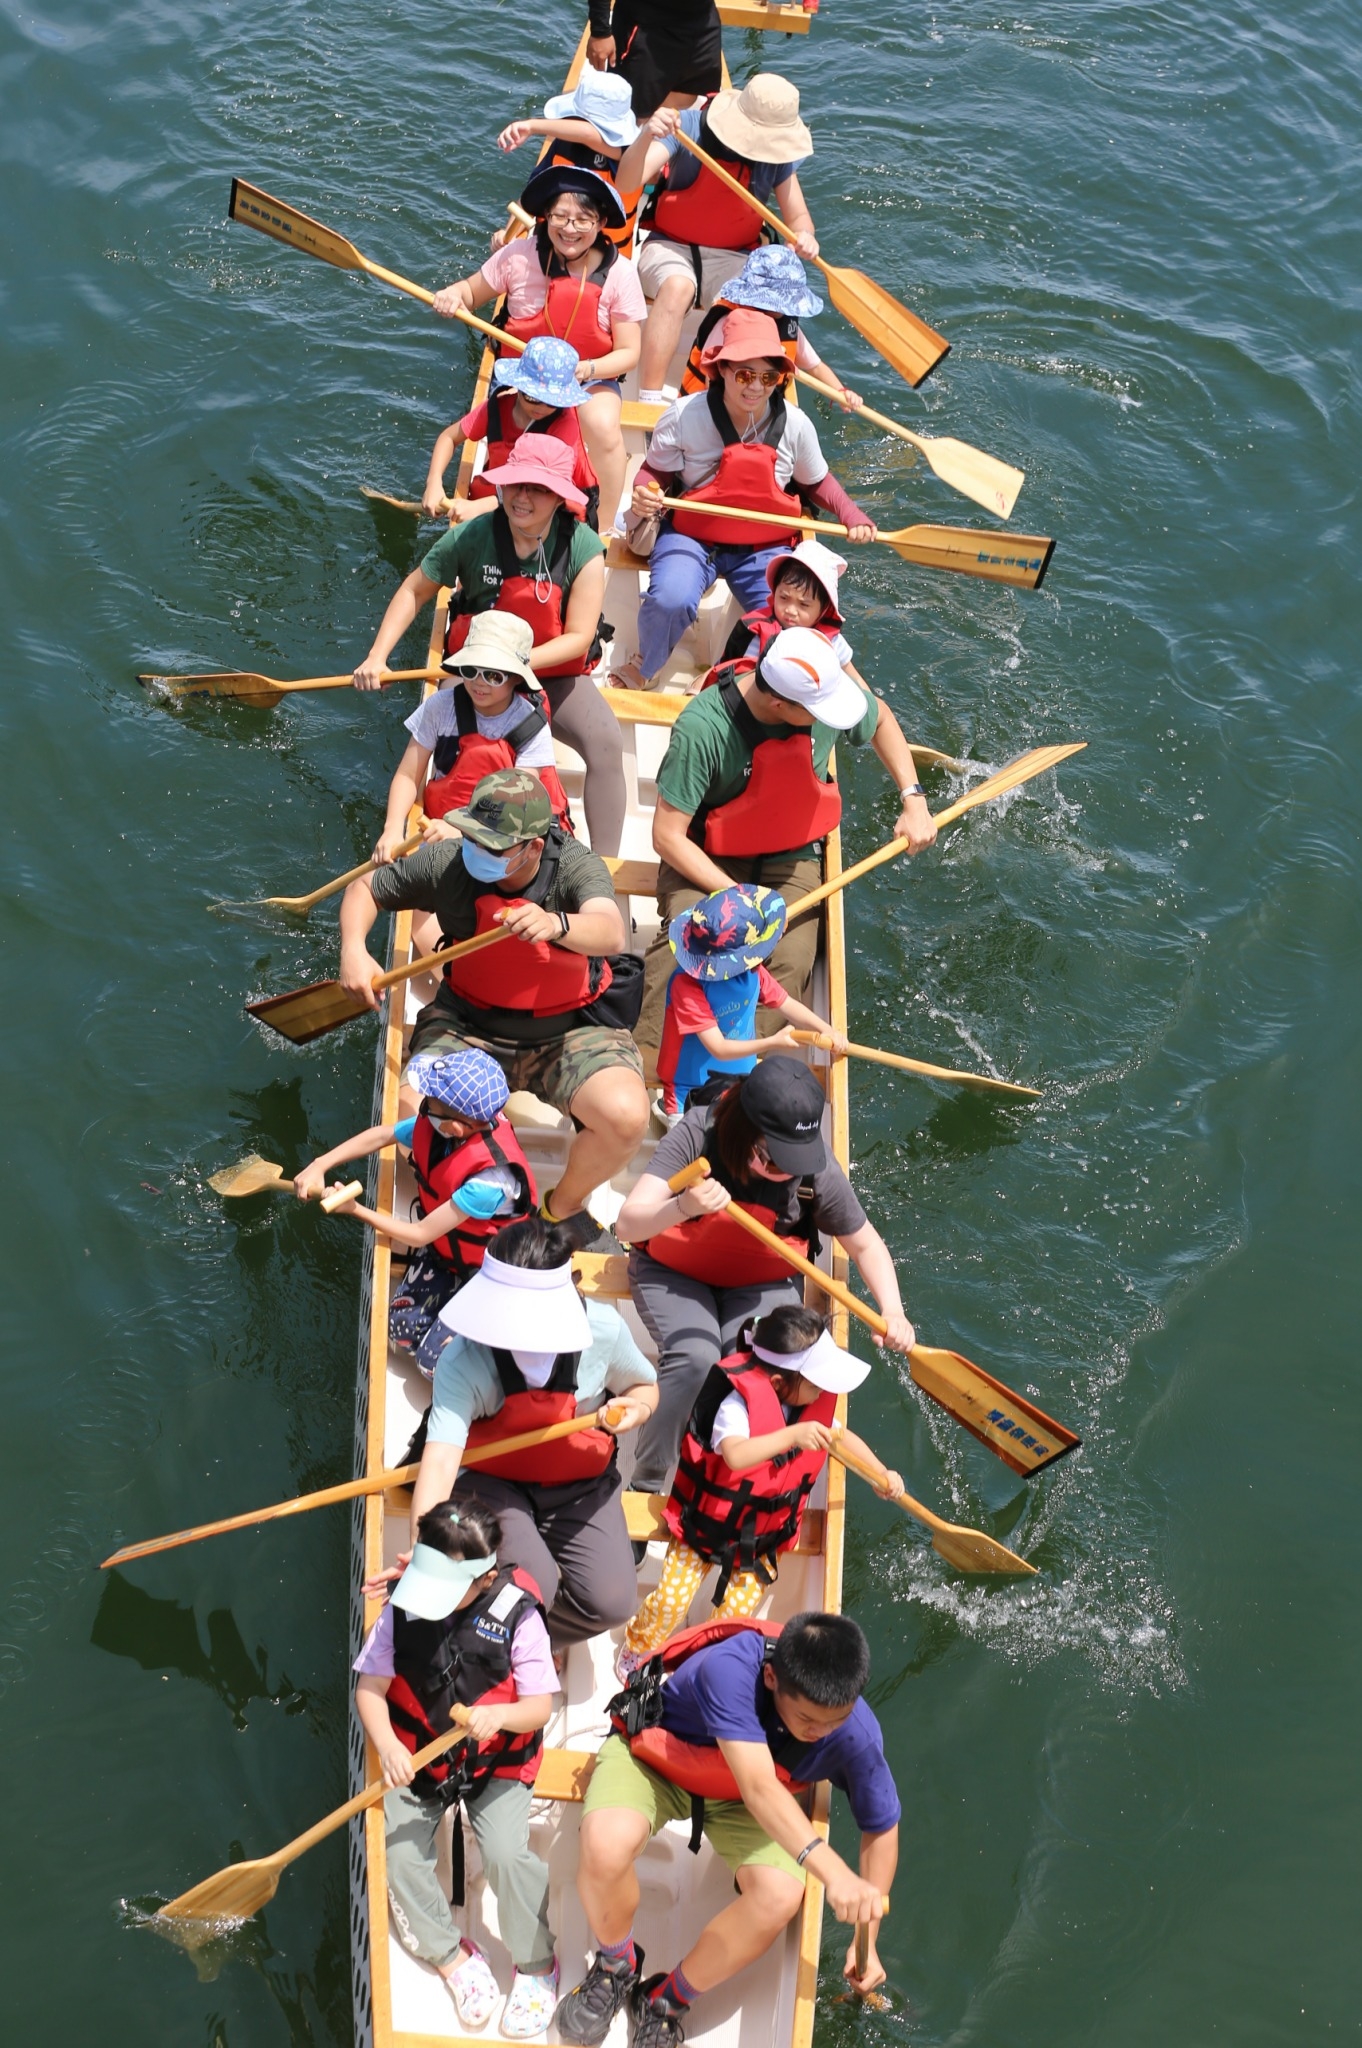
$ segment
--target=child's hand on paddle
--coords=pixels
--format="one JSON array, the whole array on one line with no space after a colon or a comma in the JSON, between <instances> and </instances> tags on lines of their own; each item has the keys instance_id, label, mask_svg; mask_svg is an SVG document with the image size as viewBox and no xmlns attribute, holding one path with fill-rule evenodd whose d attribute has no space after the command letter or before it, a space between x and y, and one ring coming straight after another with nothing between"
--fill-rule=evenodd
<instances>
[{"instance_id":1,"label":"child's hand on paddle","mask_svg":"<svg viewBox=\"0 0 1362 2048\"><path fill-rule=\"evenodd\" d=\"M438 484L428 486L423 493L421 502L423 511L429 518L435 518L443 515L450 509L449 502L444 491L442 481Z\"/></svg>"},{"instance_id":2,"label":"child's hand on paddle","mask_svg":"<svg viewBox=\"0 0 1362 2048\"><path fill-rule=\"evenodd\" d=\"M831 1446L833 1439L831 1429L826 1425L811 1420L791 1425L789 1432L791 1449L819 1451L826 1452Z\"/></svg>"},{"instance_id":3,"label":"child's hand on paddle","mask_svg":"<svg viewBox=\"0 0 1362 2048\"><path fill-rule=\"evenodd\" d=\"M293 1190L296 1198L303 1202L318 1199L325 1190L325 1175L314 1163L309 1163L298 1171L293 1177Z\"/></svg>"},{"instance_id":4,"label":"child's hand on paddle","mask_svg":"<svg viewBox=\"0 0 1362 2048\"><path fill-rule=\"evenodd\" d=\"M480 1743L488 1741L501 1731L501 1718L497 1709L489 1704L468 1706L462 1718L468 1732L473 1739Z\"/></svg>"},{"instance_id":5,"label":"child's hand on paddle","mask_svg":"<svg viewBox=\"0 0 1362 2048\"><path fill-rule=\"evenodd\" d=\"M898 1471L886 1470L884 1477L876 1482L876 1489L883 1498L896 1500L905 1490L904 1482Z\"/></svg>"},{"instance_id":6,"label":"child's hand on paddle","mask_svg":"<svg viewBox=\"0 0 1362 2048\"><path fill-rule=\"evenodd\" d=\"M410 1784L414 1777L412 1754L394 1737L377 1752L383 1782L390 1790Z\"/></svg>"}]
</instances>

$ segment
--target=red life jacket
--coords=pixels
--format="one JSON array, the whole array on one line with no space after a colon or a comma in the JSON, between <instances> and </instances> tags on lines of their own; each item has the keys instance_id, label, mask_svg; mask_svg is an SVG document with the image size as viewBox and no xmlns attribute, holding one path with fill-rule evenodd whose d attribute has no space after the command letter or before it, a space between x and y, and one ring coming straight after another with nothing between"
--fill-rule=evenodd
<instances>
[{"instance_id":1,"label":"red life jacket","mask_svg":"<svg viewBox=\"0 0 1362 2048\"><path fill-rule=\"evenodd\" d=\"M598 479L587 454L575 408L566 407L557 410L530 424L523 432L548 434L571 448L574 457L573 482L585 495L598 490ZM509 460L512 448L521 435L512 416L516 394L510 389L491 393L488 402L488 422L485 469L495 469ZM488 483L484 471L478 471L469 488L470 498L484 498L495 495L495 486Z\"/></svg>"},{"instance_id":2,"label":"red life jacket","mask_svg":"<svg viewBox=\"0 0 1362 2048\"><path fill-rule=\"evenodd\" d=\"M514 694L525 706L524 715L502 739L487 738L478 729L476 711L466 689L456 682L452 695L458 730L441 735L436 741L422 798L422 808L428 817L438 818L467 804L479 780L495 770L514 767L517 753L548 726L547 708L526 687L518 686ZM568 801L555 767L546 766L533 769L546 789L556 817L566 831L572 832Z\"/></svg>"},{"instance_id":3,"label":"red life jacket","mask_svg":"<svg viewBox=\"0 0 1362 2048\"><path fill-rule=\"evenodd\" d=\"M446 1235L432 1242L430 1249L437 1259L463 1278L481 1266L488 1241L510 1222L519 1221L535 1212L538 1200L534 1178L512 1125L499 1115L490 1134L474 1133L461 1140L447 1140L423 1113L417 1119L410 1151L422 1215L429 1215L449 1201L465 1182L494 1167L511 1170L518 1186L513 1214L484 1219L467 1217Z\"/></svg>"},{"instance_id":4,"label":"red life jacket","mask_svg":"<svg viewBox=\"0 0 1362 2048\"><path fill-rule=\"evenodd\" d=\"M682 498L774 515L772 525L732 520L701 512L673 511L670 517L675 530L708 546L759 548L792 545L800 531L789 522L803 516L803 507L798 495L779 489L775 480L777 449L784 428L786 411L782 394L773 393L768 420L759 442L743 441L729 417L719 384L712 384L705 395L709 411L724 444L716 474L707 484L682 493Z\"/></svg>"},{"instance_id":5,"label":"red life jacket","mask_svg":"<svg viewBox=\"0 0 1362 2048\"><path fill-rule=\"evenodd\" d=\"M734 302L719 298L701 318L679 385L679 397L709 388L710 374L701 359L703 349L720 321L732 310ZM792 368L796 365L800 330L798 320L793 316L772 313L787 358Z\"/></svg>"},{"instance_id":6,"label":"red life jacket","mask_svg":"<svg viewBox=\"0 0 1362 2048\"><path fill-rule=\"evenodd\" d=\"M520 1621L532 1610L544 1614L539 1587L524 1570L502 1568L486 1592L442 1621L425 1621L392 1608L395 1674L386 1696L390 1720L400 1741L413 1754L449 1729L452 1706L514 1701L517 1693L511 1667L511 1644ZM543 1743L540 1731L525 1733L500 1732L484 1743L468 1744L419 1770L412 1784L419 1795L449 1806L476 1796L494 1775L533 1784Z\"/></svg>"},{"instance_id":7,"label":"red life jacket","mask_svg":"<svg viewBox=\"0 0 1362 2048\"><path fill-rule=\"evenodd\" d=\"M758 641L758 650L752 664L758 663L774 639L784 630L768 607L743 615L739 626ZM832 644L842 632L842 623L835 619L819 620L810 630L818 633ZM721 662L702 681L701 688L709 686L718 679L720 669L728 665ZM740 653L735 659L740 662L749 658Z\"/></svg>"},{"instance_id":8,"label":"red life jacket","mask_svg":"<svg viewBox=\"0 0 1362 2048\"><path fill-rule=\"evenodd\" d=\"M597 1000L612 986L612 961L569 951L549 941L528 943L513 936L500 945L445 965L444 980L464 1008L475 1013L474 1021L481 1035L527 1042L559 1036L572 1027L572 1014ZM492 930L505 910L528 901L542 907L552 888L565 838L557 823L546 836L539 869L520 895L506 896L490 885L476 897L474 934ZM556 1021L538 1034L524 1029L527 1017Z\"/></svg>"},{"instance_id":9,"label":"red life jacket","mask_svg":"<svg viewBox=\"0 0 1362 2048\"><path fill-rule=\"evenodd\" d=\"M490 516L499 582L498 594L490 608L512 613L531 623L534 646L543 646L563 632L567 603L568 573L575 518L565 505L556 513L542 549L548 564L547 578L527 573L517 554L505 510L500 506ZM452 594L444 648L446 658L463 647L475 611L488 609L487 605L459 605L461 593ZM583 659L564 662L535 672L543 680L573 675L593 669L600 656L599 637Z\"/></svg>"},{"instance_id":10,"label":"red life jacket","mask_svg":"<svg viewBox=\"0 0 1362 2048\"><path fill-rule=\"evenodd\" d=\"M787 1450L744 1472L734 1471L710 1444L720 1402L733 1390L746 1401L753 1438L786 1429L788 1423L767 1372L748 1352L731 1354L711 1370L692 1411L664 1516L669 1534L721 1569L713 1602L721 1603L734 1571L754 1573L768 1585L776 1578L775 1556L795 1545L807 1498L828 1460L825 1451ZM800 1412L800 1419L832 1425L838 1397L825 1391Z\"/></svg>"},{"instance_id":11,"label":"red life jacket","mask_svg":"<svg viewBox=\"0 0 1362 2048\"><path fill-rule=\"evenodd\" d=\"M568 1420L576 1413L579 1353L559 1353L545 1388L529 1388L510 1351L497 1348L492 1353L503 1392L503 1405L494 1417L472 1423L466 1444L469 1449ZM538 1447L512 1452L469 1469L528 1485L554 1487L593 1480L608 1469L616 1456L616 1439L609 1431L590 1427Z\"/></svg>"},{"instance_id":12,"label":"red life jacket","mask_svg":"<svg viewBox=\"0 0 1362 2048\"><path fill-rule=\"evenodd\" d=\"M670 240L700 248L750 251L760 243L763 225L760 215L711 172L706 164L698 163L696 177L681 190L672 190L668 181L658 191L647 216L653 231ZM756 165L727 148L711 131L706 118L702 118L700 145L744 187L750 189Z\"/></svg>"},{"instance_id":13,"label":"red life jacket","mask_svg":"<svg viewBox=\"0 0 1362 2048\"><path fill-rule=\"evenodd\" d=\"M665 1706L664 1678L699 1652L738 1633L751 1632L766 1637L767 1651L784 1624L758 1620L718 1620L679 1631L646 1663L633 1673L624 1690L608 1703L613 1731L627 1740L633 1756L664 1779L693 1795L692 1850L698 1850L704 1800L734 1801L742 1799L737 1784L717 1745L690 1743L660 1725ZM778 1780L796 1796L808 1789L808 1783L797 1776L799 1764L810 1747L788 1736L771 1750Z\"/></svg>"},{"instance_id":14,"label":"red life jacket","mask_svg":"<svg viewBox=\"0 0 1362 2048\"><path fill-rule=\"evenodd\" d=\"M607 243L602 264L588 275L579 277L569 273L541 230L537 238L538 256L547 283L544 305L536 312L505 320L505 332L525 342L545 334L568 341L583 360L589 361L612 352L615 344L609 320L601 312L601 291L620 252L612 243ZM502 355L515 353L503 348Z\"/></svg>"},{"instance_id":15,"label":"red life jacket","mask_svg":"<svg viewBox=\"0 0 1362 2048\"><path fill-rule=\"evenodd\" d=\"M750 753L747 780L738 795L715 807L702 806L691 819L687 834L713 856L757 857L778 855L821 840L838 825L843 807L837 782L820 780L814 770L811 732L798 730L780 738L757 720L744 700L735 680L739 674L755 672L757 660L746 657L712 671L705 686L718 685L721 696Z\"/></svg>"},{"instance_id":16,"label":"red life jacket","mask_svg":"<svg viewBox=\"0 0 1362 2048\"><path fill-rule=\"evenodd\" d=\"M751 1237L722 1210L671 1225L642 1243L639 1248L665 1266L719 1290L792 1277L792 1268L777 1254ZM815 1259L821 1244L813 1220L813 1180L807 1177L798 1187L799 1212L794 1236L782 1236L782 1241L804 1258ZM778 1211L757 1192L760 1182L741 1183L731 1190L735 1203L755 1219L774 1230ZM711 1123L703 1134L701 1152L713 1162L715 1155L715 1132Z\"/></svg>"},{"instance_id":17,"label":"red life jacket","mask_svg":"<svg viewBox=\"0 0 1362 2048\"><path fill-rule=\"evenodd\" d=\"M559 138L550 139L546 153L538 160L537 171L556 165L569 165L590 170L606 180L617 193L626 214L625 226L619 229L606 225L601 231L623 255L628 255L634 238L639 204L643 196L641 188L627 194L620 190L617 181L619 159L594 150L587 143Z\"/></svg>"}]
</instances>

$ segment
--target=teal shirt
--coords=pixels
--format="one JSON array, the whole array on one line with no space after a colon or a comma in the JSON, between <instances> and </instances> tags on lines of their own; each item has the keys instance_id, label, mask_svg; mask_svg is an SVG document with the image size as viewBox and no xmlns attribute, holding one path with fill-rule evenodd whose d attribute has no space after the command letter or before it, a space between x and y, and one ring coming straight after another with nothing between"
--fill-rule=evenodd
<instances>
[{"instance_id":1,"label":"teal shirt","mask_svg":"<svg viewBox=\"0 0 1362 2048\"><path fill-rule=\"evenodd\" d=\"M472 1422L492 1419L501 1409L504 1397L490 1348L456 1335L439 1354L435 1370L427 1442L449 1444L464 1448ZM588 1299L585 1304L592 1340L582 1355L578 1375L577 1413L589 1413L599 1408L605 1394L621 1396L634 1386L656 1384L656 1371L638 1347L618 1312L610 1304Z\"/></svg>"}]
</instances>

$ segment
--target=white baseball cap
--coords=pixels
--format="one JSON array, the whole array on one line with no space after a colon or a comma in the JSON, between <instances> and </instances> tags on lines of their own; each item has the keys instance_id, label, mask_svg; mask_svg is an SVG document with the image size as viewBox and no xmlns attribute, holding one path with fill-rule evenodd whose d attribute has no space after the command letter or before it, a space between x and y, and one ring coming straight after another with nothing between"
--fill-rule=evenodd
<instances>
[{"instance_id":1,"label":"white baseball cap","mask_svg":"<svg viewBox=\"0 0 1362 2048\"><path fill-rule=\"evenodd\" d=\"M775 695L810 711L819 723L841 732L854 726L867 712L867 698L857 684L846 674L826 638L809 628L796 627L784 630L774 637L758 664L758 676Z\"/></svg>"}]
</instances>

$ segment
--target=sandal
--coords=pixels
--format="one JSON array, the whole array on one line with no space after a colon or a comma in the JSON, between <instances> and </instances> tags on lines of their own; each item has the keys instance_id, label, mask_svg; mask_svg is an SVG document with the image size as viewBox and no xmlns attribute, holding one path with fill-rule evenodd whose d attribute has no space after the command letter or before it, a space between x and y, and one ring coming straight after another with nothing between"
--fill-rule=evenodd
<instances>
[{"instance_id":1,"label":"sandal","mask_svg":"<svg viewBox=\"0 0 1362 2048\"><path fill-rule=\"evenodd\" d=\"M479 2031L487 2025L497 2004L500 1994L496 1980L483 1953L465 1938L463 1942L464 1958L453 1972L443 1978L452 1998L460 2024L469 2031Z\"/></svg>"},{"instance_id":2,"label":"sandal","mask_svg":"<svg viewBox=\"0 0 1362 2048\"><path fill-rule=\"evenodd\" d=\"M636 659L632 659L610 673L609 681L611 686L634 691L649 691L658 687L653 681L644 677Z\"/></svg>"},{"instance_id":3,"label":"sandal","mask_svg":"<svg viewBox=\"0 0 1362 2048\"><path fill-rule=\"evenodd\" d=\"M550 1973L531 1974L515 1969L511 1989L500 2022L500 2032L504 2038L515 2040L529 2039L545 2033L552 2018L557 2003L559 1975L556 1959Z\"/></svg>"}]
</instances>

